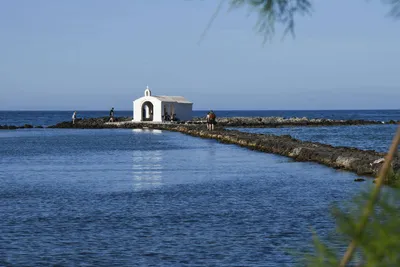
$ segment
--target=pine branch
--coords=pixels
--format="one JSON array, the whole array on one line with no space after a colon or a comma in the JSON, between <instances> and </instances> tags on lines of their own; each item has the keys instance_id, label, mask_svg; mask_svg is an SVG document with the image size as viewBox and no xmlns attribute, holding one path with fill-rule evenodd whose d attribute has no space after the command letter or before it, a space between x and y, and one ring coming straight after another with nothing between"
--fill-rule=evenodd
<instances>
[{"instance_id":1,"label":"pine branch","mask_svg":"<svg viewBox=\"0 0 400 267\"><path fill-rule=\"evenodd\" d=\"M295 37L295 16L299 15L303 16L312 14L312 3L308 0L230 0L231 9L247 6L253 11L257 11L259 18L256 26L259 32L263 33L264 37L264 41L271 40L275 33L275 29L277 25L284 25L283 39L288 33L291 33L292 37Z\"/></svg>"},{"instance_id":2,"label":"pine branch","mask_svg":"<svg viewBox=\"0 0 400 267\"><path fill-rule=\"evenodd\" d=\"M384 164L380 170L377 180L375 188L372 190L370 198L366 206L365 207L364 212L361 218L357 229L356 236L360 237L365 229L369 218L373 211L375 205L378 200L382 185L383 185L384 181L388 174L390 169L392 160L399 146L400 142L400 123L397 132L393 139L392 144L387 155L386 155ZM344 267L351 259L356 248L358 244L359 239L355 237L349 245L346 252L343 257L340 263L339 267Z\"/></svg>"}]
</instances>

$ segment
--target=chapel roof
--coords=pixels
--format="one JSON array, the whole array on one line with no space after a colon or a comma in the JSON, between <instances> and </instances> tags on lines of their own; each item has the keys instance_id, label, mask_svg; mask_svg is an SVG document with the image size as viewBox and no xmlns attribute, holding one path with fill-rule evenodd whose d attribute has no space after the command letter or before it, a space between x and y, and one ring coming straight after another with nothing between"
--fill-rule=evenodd
<instances>
[{"instance_id":1,"label":"chapel roof","mask_svg":"<svg viewBox=\"0 0 400 267\"><path fill-rule=\"evenodd\" d=\"M149 87L147 86L145 91L144 92L144 96L147 97L153 97L163 102L184 103L187 104L192 104L192 102L191 102L182 96L153 96L151 91Z\"/></svg>"},{"instance_id":2,"label":"chapel roof","mask_svg":"<svg viewBox=\"0 0 400 267\"><path fill-rule=\"evenodd\" d=\"M189 104L193 102L191 102L184 97L182 96L151 96L161 101L165 102L169 102L184 103L185 103Z\"/></svg>"}]
</instances>

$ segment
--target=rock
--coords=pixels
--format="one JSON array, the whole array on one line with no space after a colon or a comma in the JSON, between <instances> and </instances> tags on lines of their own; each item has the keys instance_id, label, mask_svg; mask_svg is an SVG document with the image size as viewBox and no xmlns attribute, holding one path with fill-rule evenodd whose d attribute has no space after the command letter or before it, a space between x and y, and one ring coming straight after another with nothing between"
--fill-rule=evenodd
<instances>
[{"instance_id":1,"label":"rock","mask_svg":"<svg viewBox=\"0 0 400 267\"><path fill-rule=\"evenodd\" d=\"M45 128L42 126L34 126L30 124L26 124L22 126L6 125L0 125L0 130L2 129L7 130L24 129L41 128Z\"/></svg>"},{"instance_id":2,"label":"rock","mask_svg":"<svg viewBox=\"0 0 400 267\"><path fill-rule=\"evenodd\" d=\"M380 158L376 160L371 163L370 162L370 166L372 166L383 163L385 159L384 158Z\"/></svg>"},{"instance_id":3,"label":"rock","mask_svg":"<svg viewBox=\"0 0 400 267\"><path fill-rule=\"evenodd\" d=\"M309 119L305 117L300 118L294 117L290 118L278 117L224 117L218 118L217 116L217 121L219 125L223 126L236 127L266 127L271 128L287 126L327 126L350 125L358 125L379 124L383 123L380 121L354 120L342 120L320 119ZM205 118L193 118L192 122L202 123L206 123L206 119Z\"/></svg>"},{"instance_id":4,"label":"rock","mask_svg":"<svg viewBox=\"0 0 400 267\"><path fill-rule=\"evenodd\" d=\"M362 182L366 180L362 178L361 178L357 178L353 180L356 182Z\"/></svg>"},{"instance_id":5,"label":"rock","mask_svg":"<svg viewBox=\"0 0 400 267\"><path fill-rule=\"evenodd\" d=\"M19 128L17 126L9 125L0 125L0 130L15 130Z\"/></svg>"},{"instance_id":6,"label":"rock","mask_svg":"<svg viewBox=\"0 0 400 267\"><path fill-rule=\"evenodd\" d=\"M300 153L302 148L301 147L297 147L295 148L288 154L290 158L291 157L297 157Z\"/></svg>"},{"instance_id":7,"label":"rock","mask_svg":"<svg viewBox=\"0 0 400 267\"><path fill-rule=\"evenodd\" d=\"M68 121L59 123L55 125L50 126L47 128L90 128L94 129L103 128L116 128L120 126L105 123L109 122L109 117L99 117L101 118L97 118L79 119L75 120L75 124L72 124L72 121ZM132 121L132 117L116 117L115 119L114 117L114 122L121 122Z\"/></svg>"}]
</instances>

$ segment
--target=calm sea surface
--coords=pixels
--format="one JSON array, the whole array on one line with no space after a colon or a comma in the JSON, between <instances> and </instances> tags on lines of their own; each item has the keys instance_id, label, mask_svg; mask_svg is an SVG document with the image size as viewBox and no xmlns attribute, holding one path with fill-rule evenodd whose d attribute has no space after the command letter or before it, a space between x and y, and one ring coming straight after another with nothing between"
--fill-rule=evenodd
<instances>
[{"instance_id":1,"label":"calm sea surface","mask_svg":"<svg viewBox=\"0 0 400 267\"><path fill-rule=\"evenodd\" d=\"M283 157L251 151L234 145L221 144L213 140L205 140L171 132L117 129L87 130L61 129L24 129L11 131L0 130L0 266L291 266L302 257L290 254L310 248L312 227L323 237L334 229L334 221L329 212L332 203L349 199L370 183L355 183L353 174L310 163L299 163ZM3 112L1 116L11 124L23 123L48 124L70 119L69 113L45 113L32 119L32 114L11 113ZM309 128L325 136L332 135L335 131L322 128ZM349 146L361 143L358 136L347 140ZM365 147L380 148L367 137ZM364 126L357 128L356 132L377 131ZM390 135L391 127L380 129ZM391 115L375 115L380 120ZM287 129L272 129L276 131L287 131Z\"/></svg>"}]
</instances>

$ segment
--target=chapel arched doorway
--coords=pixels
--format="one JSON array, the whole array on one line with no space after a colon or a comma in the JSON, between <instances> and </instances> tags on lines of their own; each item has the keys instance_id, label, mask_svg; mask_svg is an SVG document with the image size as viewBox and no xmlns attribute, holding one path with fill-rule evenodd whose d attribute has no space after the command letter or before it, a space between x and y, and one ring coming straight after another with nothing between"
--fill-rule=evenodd
<instances>
[{"instance_id":1,"label":"chapel arched doorway","mask_svg":"<svg viewBox=\"0 0 400 267\"><path fill-rule=\"evenodd\" d=\"M142 121L153 121L153 119L154 105L149 101L145 101L142 105Z\"/></svg>"}]
</instances>

